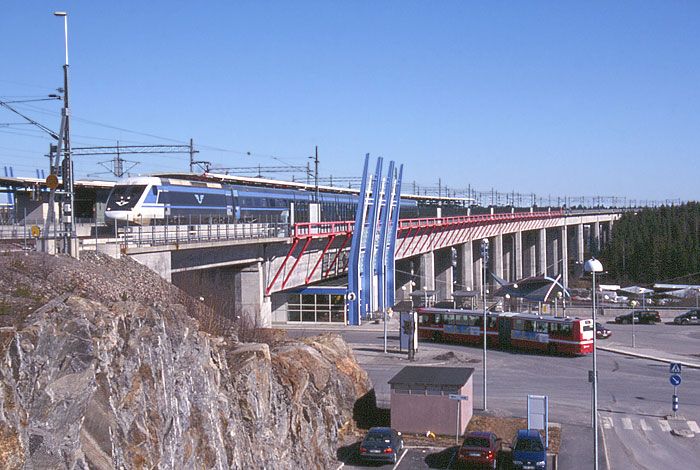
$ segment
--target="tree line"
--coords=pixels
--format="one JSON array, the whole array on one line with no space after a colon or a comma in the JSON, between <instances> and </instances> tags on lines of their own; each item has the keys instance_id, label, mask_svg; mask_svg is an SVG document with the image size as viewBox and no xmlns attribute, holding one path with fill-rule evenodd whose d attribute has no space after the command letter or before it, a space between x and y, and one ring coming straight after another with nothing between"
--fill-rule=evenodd
<instances>
[{"instance_id":1,"label":"tree line","mask_svg":"<svg viewBox=\"0 0 700 470\"><path fill-rule=\"evenodd\" d=\"M645 283L662 282L684 284L700 283L700 203L687 203L681 205L642 209L635 213L626 213L613 225L611 241L599 255L611 277L623 283Z\"/></svg>"}]
</instances>

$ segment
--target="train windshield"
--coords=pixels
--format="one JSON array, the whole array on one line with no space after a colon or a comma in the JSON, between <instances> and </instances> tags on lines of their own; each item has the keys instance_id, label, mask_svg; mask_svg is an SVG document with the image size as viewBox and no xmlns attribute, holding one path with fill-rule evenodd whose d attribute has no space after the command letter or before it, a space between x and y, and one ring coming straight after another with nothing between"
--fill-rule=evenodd
<instances>
[{"instance_id":1,"label":"train windshield","mask_svg":"<svg viewBox=\"0 0 700 470\"><path fill-rule=\"evenodd\" d=\"M143 185L119 185L114 187L108 199L107 206L107 210L113 210L122 211L131 209L136 205L147 186Z\"/></svg>"}]
</instances>

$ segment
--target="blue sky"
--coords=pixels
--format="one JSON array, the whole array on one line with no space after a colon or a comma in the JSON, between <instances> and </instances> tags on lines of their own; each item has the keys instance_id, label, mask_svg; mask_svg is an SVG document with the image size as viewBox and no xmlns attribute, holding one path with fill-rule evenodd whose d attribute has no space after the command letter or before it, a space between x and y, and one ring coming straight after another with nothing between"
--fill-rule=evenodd
<instances>
[{"instance_id":1,"label":"blue sky","mask_svg":"<svg viewBox=\"0 0 700 470\"><path fill-rule=\"evenodd\" d=\"M51 11L68 10L74 146L184 142L192 136L202 152L198 157L224 166L305 165L315 145L319 145L321 176L359 176L365 152L405 164L405 183L437 186L438 178L447 186L559 195L612 195L651 199L697 199L698 156L700 147L700 2L488 2L442 1L192 2L155 1L73 2L15 1L5 3L0 38L4 72L0 77L0 99L9 100L45 95L62 84L63 24ZM13 165L16 175L34 176L34 168L46 166L45 153L52 138L26 125L0 126L0 166ZM187 157L138 156L138 172L187 170ZM59 128L59 102L18 104L17 108L51 128ZM75 164L78 176L100 172L99 157L84 157ZM21 121L0 108L0 124Z\"/></svg>"}]
</instances>

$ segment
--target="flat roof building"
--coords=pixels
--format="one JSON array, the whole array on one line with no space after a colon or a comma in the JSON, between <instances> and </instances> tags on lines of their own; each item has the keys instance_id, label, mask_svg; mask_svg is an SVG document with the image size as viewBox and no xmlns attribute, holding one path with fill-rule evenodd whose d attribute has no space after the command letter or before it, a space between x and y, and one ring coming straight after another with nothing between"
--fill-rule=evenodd
<instances>
[{"instance_id":1,"label":"flat roof building","mask_svg":"<svg viewBox=\"0 0 700 470\"><path fill-rule=\"evenodd\" d=\"M440 367L406 366L388 382L391 388L391 425L400 432L422 434L428 431L444 435L454 435L457 428L462 435L473 414L473 387L472 378L474 369L461 367ZM450 395L466 396L467 400L451 400Z\"/></svg>"}]
</instances>

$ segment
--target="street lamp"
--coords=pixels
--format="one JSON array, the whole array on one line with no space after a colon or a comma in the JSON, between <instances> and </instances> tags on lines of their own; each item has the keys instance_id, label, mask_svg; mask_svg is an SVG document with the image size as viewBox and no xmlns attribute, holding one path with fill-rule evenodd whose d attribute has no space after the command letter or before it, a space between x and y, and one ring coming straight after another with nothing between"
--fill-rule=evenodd
<instances>
[{"instance_id":1,"label":"street lamp","mask_svg":"<svg viewBox=\"0 0 700 470\"><path fill-rule=\"evenodd\" d=\"M636 348L636 337L635 324L636 326L635 317L635 313L634 308L636 308L638 304L637 300L632 300L630 303L631 307L632 305L633 310L631 314L632 330L632 344L633 348Z\"/></svg>"},{"instance_id":2,"label":"street lamp","mask_svg":"<svg viewBox=\"0 0 700 470\"><path fill-rule=\"evenodd\" d=\"M482 289L483 311L483 410L487 412L487 310L486 297L487 275L487 269L489 253L489 240L485 237L481 242L482 270Z\"/></svg>"},{"instance_id":3,"label":"street lamp","mask_svg":"<svg viewBox=\"0 0 700 470\"><path fill-rule=\"evenodd\" d=\"M593 332L593 372L592 376L593 392L593 400L592 411L593 423L594 445L594 470L598 470L598 427L597 406L598 398L597 369L597 359L596 350L597 346L596 337L597 337L595 325L596 325L596 273L603 273L603 267L600 261L593 258L585 262L584 267L584 271L592 274L592 310Z\"/></svg>"},{"instance_id":4,"label":"street lamp","mask_svg":"<svg viewBox=\"0 0 700 470\"><path fill-rule=\"evenodd\" d=\"M557 317L558 315L558 302L561 298L562 300L563 295L561 291L558 291L555 296L555 315L553 316Z\"/></svg>"}]
</instances>

